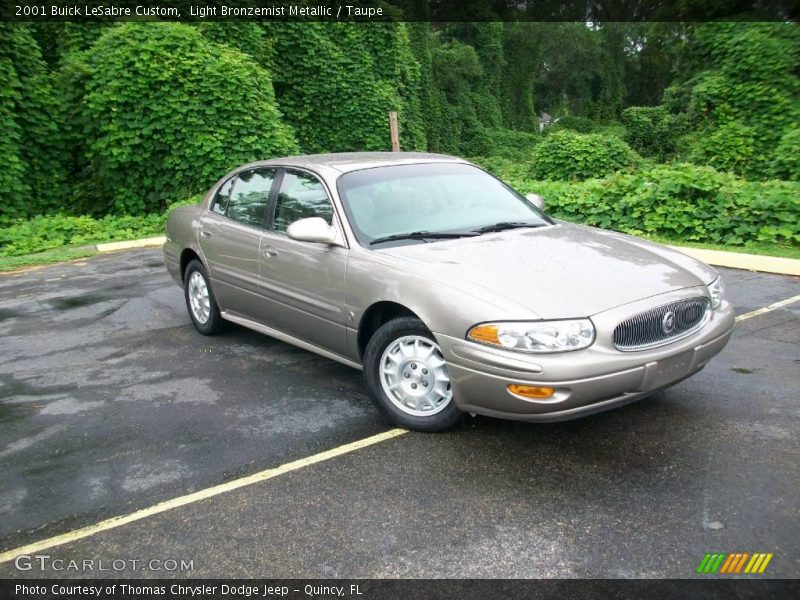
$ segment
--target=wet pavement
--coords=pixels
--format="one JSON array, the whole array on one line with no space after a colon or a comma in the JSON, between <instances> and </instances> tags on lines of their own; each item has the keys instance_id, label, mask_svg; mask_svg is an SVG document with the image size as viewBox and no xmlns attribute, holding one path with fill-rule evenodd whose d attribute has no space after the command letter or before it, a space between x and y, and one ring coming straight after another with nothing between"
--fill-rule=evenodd
<instances>
[{"instance_id":1,"label":"wet pavement","mask_svg":"<svg viewBox=\"0 0 800 600\"><path fill-rule=\"evenodd\" d=\"M536 426L477 417L453 431L436 435L410 433L332 460L49 550L54 557L107 558L177 558L193 561L193 571L178 576L415 577L691 577L705 552L773 552L770 576L800 577L800 302L739 323L732 342L704 371L675 387L636 404L574 422ZM0 552L388 430L364 394L360 372L239 327L212 338L197 335L189 322L181 291L166 274L159 250L138 250L0 277ZM799 279L721 269L739 314L800 294ZM41 576L39 571L20 572L7 562L0 565L0 576Z\"/></svg>"}]
</instances>

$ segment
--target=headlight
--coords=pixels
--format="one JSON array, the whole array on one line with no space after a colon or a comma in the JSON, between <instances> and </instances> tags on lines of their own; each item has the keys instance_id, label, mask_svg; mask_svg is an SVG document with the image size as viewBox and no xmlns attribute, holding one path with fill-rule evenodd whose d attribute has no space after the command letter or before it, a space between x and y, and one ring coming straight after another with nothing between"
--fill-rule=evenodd
<instances>
[{"instance_id":1,"label":"headlight","mask_svg":"<svg viewBox=\"0 0 800 600\"><path fill-rule=\"evenodd\" d=\"M487 323L474 326L467 332L467 339L509 350L536 353L546 353L572 351L586 348L593 343L595 336L594 326L589 319L543 321L533 322L505 322Z\"/></svg>"},{"instance_id":2,"label":"headlight","mask_svg":"<svg viewBox=\"0 0 800 600\"><path fill-rule=\"evenodd\" d=\"M714 309L718 308L721 304L724 292L724 288L723 283L721 277L719 277L707 286L710 297L711 303L711 308Z\"/></svg>"}]
</instances>

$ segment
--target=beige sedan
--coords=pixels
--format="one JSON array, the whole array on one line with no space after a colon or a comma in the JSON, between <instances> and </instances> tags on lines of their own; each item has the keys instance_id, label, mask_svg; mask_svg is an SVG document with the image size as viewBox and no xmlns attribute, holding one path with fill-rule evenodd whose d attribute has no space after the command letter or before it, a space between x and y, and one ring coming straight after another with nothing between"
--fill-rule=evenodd
<instances>
[{"instance_id":1,"label":"beige sedan","mask_svg":"<svg viewBox=\"0 0 800 600\"><path fill-rule=\"evenodd\" d=\"M227 174L209 191L200 205L177 208L169 219L164 249L168 271L184 289L189 315L200 334L216 334L228 320L364 371L366 386L374 403L393 423L414 430L439 431L455 425L466 412L534 422L570 419L625 404L677 383L702 369L729 341L734 320L718 274L712 268L678 252L635 237L559 221L544 214L538 197L523 197L502 182L466 161L442 155L402 153L358 153L291 157L246 164Z\"/></svg>"}]
</instances>

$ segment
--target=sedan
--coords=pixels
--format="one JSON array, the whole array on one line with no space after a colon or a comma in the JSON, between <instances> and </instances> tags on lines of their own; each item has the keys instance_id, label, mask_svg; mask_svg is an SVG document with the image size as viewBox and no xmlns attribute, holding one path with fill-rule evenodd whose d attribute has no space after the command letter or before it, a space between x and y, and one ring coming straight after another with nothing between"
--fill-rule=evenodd
<instances>
[{"instance_id":1,"label":"sedan","mask_svg":"<svg viewBox=\"0 0 800 600\"><path fill-rule=\"evenodd\" d=\"M477 166L450 156L412 153L347 153L274 159L243 165L218 180L199 205L178 207L169 218L164 250L168 271L183 289L190 317L198 332L211 336L233 322L361 370L373 404L394 424L419 431L441 431L458 423L465 413L535 422L572 419L628 403L673 385L702 369L728 343L734 323L733 308L724 298L722 282L716 270L683 254L636 237L560 221L545 214L541 197L523 196Z\"/></svg>"}]
</instances>

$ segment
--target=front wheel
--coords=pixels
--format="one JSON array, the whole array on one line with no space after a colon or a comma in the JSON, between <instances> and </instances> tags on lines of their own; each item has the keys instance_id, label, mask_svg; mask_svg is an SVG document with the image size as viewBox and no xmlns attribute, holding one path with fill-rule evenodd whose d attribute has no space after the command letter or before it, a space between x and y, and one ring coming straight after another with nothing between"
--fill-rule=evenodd
<instances>
[{"instance_id":1,"label":"front wheel","mask_svg":"<svg viewBox=\"0 0 800 600\"><path fill-rule=\"evenodd\" d=\"M386 323L377 330L367 345L364 361L365 381L372 400L392 423L408 429L427 432L436 432L451 428L463 418L463 414L455 405L446 364L441 350L431 334L419 319L411 317L402 317Z\"/></svg>"}]
</instances>

